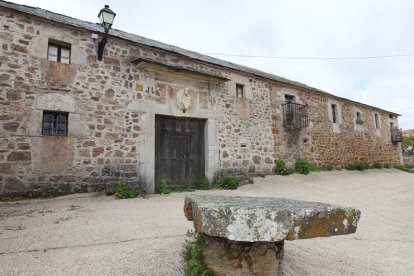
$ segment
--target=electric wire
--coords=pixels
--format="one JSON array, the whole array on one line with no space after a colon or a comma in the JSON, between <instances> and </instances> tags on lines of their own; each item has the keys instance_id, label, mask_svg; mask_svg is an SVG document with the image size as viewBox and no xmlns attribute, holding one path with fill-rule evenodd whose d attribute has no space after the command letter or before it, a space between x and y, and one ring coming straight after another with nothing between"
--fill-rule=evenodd
<instances>
[{"instance_id":1,"label":"electric wire","mask_svg":"<svg viewBox=\"0 0 414 276\"><path fill-rule=\"evenodd\" d=\"M414 54L401 54L389 55L367 56L362 56L340 57L316 57L294 56L276 56L254 55L232 54L224 53L202 53L206 55L219 56L237 57L244 58L253 58L276 59L280 59L303 60L349 60L376 59L386 59L395 58L410 57L414 57Z\"/></svg>"}]
</instances>

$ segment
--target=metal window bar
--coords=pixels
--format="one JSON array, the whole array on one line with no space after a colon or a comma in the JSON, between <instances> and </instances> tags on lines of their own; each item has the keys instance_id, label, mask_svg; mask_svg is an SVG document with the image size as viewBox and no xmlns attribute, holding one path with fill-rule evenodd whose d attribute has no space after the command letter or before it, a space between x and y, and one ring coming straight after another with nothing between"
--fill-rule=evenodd
<instances>
[{"instance_id":1,"label":"metal window bar","mask_svg":"<svg viewBox=\"0 0 414 276\"><path fill-rule=\"evenodd\" d=\"M400 142L404 141L403 140L403 138L402 129L395 128L391 127L391 141L395 143Z\"/></svg>"},{"instance_id":2,"label":"metal window bar","mask_svg":"<svg viewBox=\"0 0 414 276\"><path fill-rule=\"evenodd\" d=\"M42 134L45 135L63 136L67 136L68 117L67 113L45 112L43 116L43 121Z\"/></svg>"},{"instance_id":3,"label":"metal window bar","mask_svg":"<svg viewBox=\"0 0 414 276\"><path fill-rule=\"evenodd\" d=\"M308 127L308 123L307 106L305 105L300 104L296 103L288 102L284 104L282 104L283 116L283 125L288 128L295 128L297 129L301 128Z\"/></svg>"}]
</instances>

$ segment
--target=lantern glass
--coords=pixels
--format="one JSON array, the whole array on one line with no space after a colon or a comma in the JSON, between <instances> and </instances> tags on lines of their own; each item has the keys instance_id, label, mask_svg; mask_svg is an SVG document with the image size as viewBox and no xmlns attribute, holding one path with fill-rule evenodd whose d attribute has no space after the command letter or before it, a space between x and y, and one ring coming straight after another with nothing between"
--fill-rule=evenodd
<instances>
[{"instance_id":1,"label":"lantern glass","mask_svg":"<svg viewBox=\"0 0 414 276\"><path fill-rule=\"evenodd\" d=\"M106 6L102 9L101 10L98 15L101 25L107 30L112 26L114 19L116 15L109 7L108 5L104 5Z\"/></svg>"}]
</instances>

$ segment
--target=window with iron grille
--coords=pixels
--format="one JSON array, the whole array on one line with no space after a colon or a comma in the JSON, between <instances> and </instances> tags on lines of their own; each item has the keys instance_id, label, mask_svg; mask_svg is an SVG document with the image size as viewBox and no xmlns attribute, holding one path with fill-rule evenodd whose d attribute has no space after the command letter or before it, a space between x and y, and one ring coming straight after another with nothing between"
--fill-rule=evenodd
<instances>
[{"instance_id":1,"label":"window with iron grille","mask_svg":"<svg viewBox=\"0 0 414 276\"><path fill-rule=\"evenodd\" d=\"M238 98L243 98L244 96L244 85L240 84L236 84L236 94Z\"/></svg>"},{"instance_id":2,"label":"window with iron grille","mask_svg":"<svg viewBox=\"0 0 414 276\"><path fill-rule=\"evenodd\" d=\"M391 123L391 141L395 143L400 142L404 141L403 140L402 130L397 128L396 126L395 128L393 123Z\"/></svg>"},{"instance_id":3,"label":"window with iron grille","mask_svg":"<svg viewBox=\"0 0 414 276\"><path fill-rule=\"evenodd\" d=\"M283 116L283 125L288 128L297 129L305 127L309 126L308 125L307 105L304 105L296 103L291 102L287 102L284 104L282 104Z\"/></svg>"},{"instance_id":4,"label":"window with iron grille","mask_svg":"<svg viewBox=\"0 0 414 276\"><path fill-rule=\"evenodd\" d=\"M44 111L43 114L42 135L60 136L67 136L68 132L68 114L69 113L65 112Z\"/></svg>"},{"instance_id":5,"label":"window with iron grille","mask_svg":"<svg viewBox=\"0 0 414 276\"><path fill-rule=\"evenodd\" d=\"M55 61L68 64L70 63L70 58L71 50L70 45L51 42L49 42L48 49L48 60Z\"/></svg>"}]
</instances>

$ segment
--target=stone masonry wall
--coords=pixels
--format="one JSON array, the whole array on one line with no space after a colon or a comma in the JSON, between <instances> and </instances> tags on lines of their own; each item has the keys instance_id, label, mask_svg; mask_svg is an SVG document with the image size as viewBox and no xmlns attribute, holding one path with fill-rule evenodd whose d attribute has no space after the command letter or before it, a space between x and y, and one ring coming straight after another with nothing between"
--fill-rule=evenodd
<instances>
[{"instance_id":1,"label":"stone masonry wall","mask_svg":"<svg viewBox=\"0 0 414 276\"><path fill-rule=\"evenodd\" d=\"M274 152L277 157L281 157L287 160L292 164L297 157L304 156L312 163L316 165L327 165L340 166L357 162L400 164L400 144L391 142L390 123L398 124L397 119L394 115L358 104L321 93L310 93L283 85L277 85L273 91L276 104L275 114L275 127L273 131L275 135L275 145ZM280 112L281 99L285 93L294 95L299 98L301 103L308 105L309 127L299 130L291 130L283 127ZM332 121L332 115L331 104L336 104L338 108L339 123L335 124ZM380 129L375 128L374 114L378 114L380 121ZM359 125L356 121L356 112L361 112L363 123Z\"/></svg>"},{"instance_id":2,"label":"stone masonry wall","mask_svg":"<svg viewBox=\"0 0 414 276\"><path fill-rule=\"evenodd\" d=\"M28 195L63 194L77 192L93 191L100 187L113 188L119 176L149 192L155 191L151 181L153 166L153 124L155 114L201 118L207 120L206 158L209 168L206 172L211 180L222 170L239 175L271 174L275 158L282 157L291 162L298 156L303 155L316 164L332 164L337 165L358 161L399 163L397 145L390 142L388 113L380 112L381 130L373 129L373 109L320 93L302 90L279 83L232 70L197 61L171 53L113 37L109 38L102 63L96 60L96 42L91 37L91 31L51 22L47 20L0 8L0 196L24 194ZM295 133L283 129L281 107L285 93L297 95L298 101L309 104L310 127ZM44 110L69 112L68 137L42 136L42 118ZM130 62L141 57L230 79L227 83L193 75L143 67ZM64 64L47 60L48 39L68 43L71 47L71 64ZM339 102L342 112L342 124L334 129L329 119L328 104L331 100ZM176 95L182 89L188 89L191 96L191 106L184 114L176 105ZM365 121L363 128L356 130L353 114L356 108L361 110ZM244 85L245 97L239 99L236 95L235 83Z\"/></svg>"}]
</instances>

